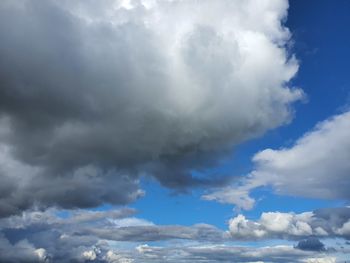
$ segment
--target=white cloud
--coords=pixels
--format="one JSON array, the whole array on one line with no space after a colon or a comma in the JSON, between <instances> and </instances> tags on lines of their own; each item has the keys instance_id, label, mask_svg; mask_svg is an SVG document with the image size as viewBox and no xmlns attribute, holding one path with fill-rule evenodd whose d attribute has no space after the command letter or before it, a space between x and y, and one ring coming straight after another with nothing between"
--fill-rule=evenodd
<instances>
[{"instance_id":1,"label":"white cloud","mask_svg":"<svg viewBox=\"0 0 350 263\"><path fill-rule=\"evenodd\" d=\"M350 236L350 219L348 222L344 223L342 227L336 230L336 234L337 233L341 235L345 235Z\"/></svg>"},{"instance_id":2,"label":"white cloud","mask_svg":"<svg viewBox=\"0 0 350 263\"><path fill-rule=\"evenodd\" d=\"M153 223L147 220L133 217L129 217L129 218L116 219L110 220L114 227L123 227L140 226L150 226L154 225Z\"/></svg>"},{"instance_id":3,"label":"white cloud","mask_svg":"<svg viewBox=\"0 0 350 263\"><path fill-rule=\"evenodd\" d=\"M182 246L168 247L163 247L143 246L141 252L143 256L143 262L183 262L187 263L192 262L208 262L212 263L219 262L232 262L232 258L238 263L245 263L252 262L250 263L267 262L279 263L286 262L304 262L304 258L309 258L315 255L315 253L302 251L290 246L283 245L277 246L256 247L236 246L214 245L201 245L195 246L187 245Z\"/></svg>"},{"instance_id":4,"label":"white cloud","mask_svg":"<svg viewBox=\"0 0 350 263\"><path fill-rule=\"evenodd\" d=\"M234 204L245 209L253 208L254 200L249 196L249 192L260 186L267 186L271 185L277 194L297 196L326 199L337 199L350 200L350 182L349 178L350 172L350 112L345 112L318 124L314 129L304 135L291 147L277 150L267 149L256 154L253 159L257 168L241 181L241 185L229 187L225 189L221 189L208 195L205 199ZM246 203L241 201L246 199Z\"/></svg>"},{"instance_id":5,"label":"white cloud","mask_svg":"<svg viewBox=\"0 0 350 263\"><path fill-rule=\"evenodd\" d=\"M110 250L106 253L105 260L109 263L132 263L135 261L131 258L128 258L124 256L117 254L117 253Z\"/></svg>"},{"instance_id":6,"label":"white cloud","mask_svg":"<svg viewBox=\"0 0 350 263\"><path fill-rule=\"evenodd\" d=\"M48 256L46 250L43 248L39 248L35 250L34 253L38 256L39 260L39 262L47 262L48 258Z\"/></svg>"},{"instance_id":7,"label":"white cloud","mask_svg":"<svg viewBox=\"0 0 350 263\"><path fill-rule=\"evenodd\" d=\"M332 199L336 198L345 199L350 199L350 193L348 190L350 186L349 180L350 168L350 137L350 112L346 112L320 123L311 131L307 133L295 143L294 147L277 150L267 149L255 155L254 160L257 165L257 169L252 176L257 177L263 177L267 184L272 184L277 193L316 198L325 198Z\"/></svg>"},{"instance_id":8,"label":"white cloud","mask_svg":"<svg viewBox=\"0 0 350 263\"><path fill-rule=\"evenodd\" d=\"M92 261L96 259L96 255L95 251L91 250L87 250L89 251L84 251L82 254L82 256L85 260Z\"/></svg>"},{"instance_id":9,"label":"white cloud","mask_svg":"<svg viewBox=\"0 0 350 263\"><path fill-rule=\"evenodd\" d=\"M262 229L260 224L255 222L252 222L247 219L242 215L238 215L237 217L230 219L229 223L229 227L231 235L235 237L248 238L259 238L263 237L268 233L263 229Z\"/></svg>"},{"instance_id":10,"label":"white cloud","mask_svg":"<svg viewBox=\"0 0 350 263\"><path fill-rule=\"evenodd\" d=\"M334 257L325 257L321 258L311 258L303 260L303 262L308 263L336 263L336 258Z\"/></svg>"},{"instance_id":11,"label":"white cloud","mask_svg":"<svg viewBox=\"0 0 350 263\"><path fill-rule=\"evenodd\" d=\"M232 187L228 186L217 191L215 191L211 193L203 195L201 199L211 201L216 201L222 203L234 204L239 208L246 209L244 210L249 210L253 208L255 203L255 199L251 198L249 194L251 187L242 186L236 187L233 191Z\"/></svg>"},{"instance_id":12,"label":"white cloud","mask_svg":"<svg viewBox=\"0 0 350 263\"><path fill-rule=\"evenodd\" d=\"M238 215L237 217L233 218L229 221L229 227L231 235L235 238L249 239L253 238L263 238L290 236L308 236L313 234L313 230L310 224L313 214L309 213L296 214L292 213L268 212L263 213L258 221L251 221L247 219L242 215Z\"/></svg>"},{"instance_id":13,"label":"white cloud","mask_svg":"<svg viewBox=\"0 0 350 263\"><path fill-rule=\"evenodd\" d=\"M229 230L233 239L244 239L249 240L274 238L291 239L299 239L303 237L315 236L322 237L341 237L348 238L350 235L350 225L349 221L350 215L350 208L336 208L332 209L323 209L310 212L306 212L298 214L292 212L288 213L276 212L263 212L258 220L249 220L243 215L239 215L229 220Z\"/></svg>"}]
</instances>

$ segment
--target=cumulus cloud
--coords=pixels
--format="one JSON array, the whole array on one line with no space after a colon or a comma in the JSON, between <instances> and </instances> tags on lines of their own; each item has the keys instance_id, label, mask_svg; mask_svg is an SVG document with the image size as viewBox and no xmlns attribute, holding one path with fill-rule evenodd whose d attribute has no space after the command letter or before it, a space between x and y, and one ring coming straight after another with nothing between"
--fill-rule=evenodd
<instances>
[{"instance_id":1,"label":"cumulus cloud","mask_svg":"<svg viewBox=\"0 0 350 263\"><path fill-rule=\"evenodd\" d=\"M321 209L310 212L306 212L298 214L292 212L288 213L276 212L264 212L258 220L249 220L243 215L239 215L229 220L229 229L233 238L252 240L267 238L298 239L305 237L342 237L348 239L350 238L349 233L343 230L348 228L350 220L350 208L346 207L341 208L337 208ZM314 239L308 239L300 242L298 248L307 247L307 246L311 247L312 244L320 246L322 245Z\"/></svg>"},{"instance_id":2,"label":"cumulus cloud","mask_svg":"<svg viewBox=\"0 0 350 263\"><path fill-rule=\"evenodd\" d=\"M350 172L350 135L350 112L345 112L318 124L314 129L304 135L290 148L283 148L278 150L266 149L256 154L253 159L256 165L256 169L252 172L246 178L242 180L240 185L219 190L204 196L205 199L234 204L241 208L248 209L253 207L255 200L249 196L250 191L261 186L272 186L277 194L307 197L313 198L350 200L350 182L349 178Z\"/></svg>"},{"instance_id":3,"label":"cumulus cloud","mask_svg":"<svg viewBox=\"0 0 350 263\"><path fill-rule=\"evenodd\" d=\"M156 177L163 185L177 189L213 183L211 179L203 180L192 176L191 171L213 165L225 155L233 146L289 121L291 117L290 105L303 96L300 90L288 87L288 83L297 71L298 63L286 48L291 33L282 25L287 15L288 2L274 0L250 1L194 1L147 0L135 1L109 0L97 1L21 0L17 1L5 0L0 2L0 147L8 149L5 157L23 168L19 171L2 167L0 174L1 186L1 216L17 213L32 206L90 207L106 202L114 204L128 203L141 195L138 188L138 179L141 174ZM18 177L24 183L18 184Z\"/></svg>"},{"instance_id":4,"label":"cumulus cloud","mask_svg":"<svg viewBox=\"0 0 350 263\"><path fill-rule=\"evenodd\" d=\"M88 261L92 261L96 259L96 255L95 251L91 250L87 250L89 251L84 251L82 254L83 259Z\"/></svg>"}]
</instances>

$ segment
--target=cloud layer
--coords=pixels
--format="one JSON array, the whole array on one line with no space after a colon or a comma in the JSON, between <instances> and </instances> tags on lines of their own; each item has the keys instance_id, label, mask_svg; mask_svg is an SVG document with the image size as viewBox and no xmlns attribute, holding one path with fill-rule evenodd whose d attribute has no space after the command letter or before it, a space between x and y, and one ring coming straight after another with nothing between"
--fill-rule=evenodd
<instances>
[{"instance_id":1,"label":"cloud layer","mask_svg":"<svg viewBox=\"0 0 350 263\"><path fill-rule=\"evenodd\" d=\"M203 180L192 176L191 171L213 165L235 145L289 121L291 116L290 104L302 97L302 91L288 87L288 82L296 73L299 64L285 49L291 34L282 24L286 17L288 5L287 1L266 0L262 1L169 1L152 0L132 1L112 0L94 1L22 0L17 1L5 0L0 2L0 126L1 162L14 163L16 167L1 167L0 175L1 185L7 191L1 191L0 210L2 216L15 213L32 206L90 207L106 202L116 204L127 203L142 195L138 188L139 175L149 175L158 179L163 185L178 189L212 183L211 179ZM17 184L19 176L23 182Z\"/></svg>"},{"instance_id":2,"label":"cloud layer","mask_svg":"<svg viewBox=\"0 0 350 263\"><path fill-rule=\"evenodd\" d=\"M64 211L52 209L44 211L28 211L21 214L0 220L0 242L1 260L5 262L97 262L111 263L175 262L208 262L212 263L221 262L252 262L274 262L278 263L287 262L336 262L336 258L343 253L349 253L349 248L330 249L314 236L318 233L320 238L340 237L349 238L349 234L343 236L340 231L350 221L350 208L325 209L299 214L271 212L262 214L261 218L255 221L246 219L241 216L234 217L229 223L229 231L224 231L203 223L191 226L171 225L156 225L151 222L135 217L136 210L125 208L119 210L97 211L78 210L72 211ZM259 245L238 245L233 243L243 239L250 241L263 238L279 238L279 245L259 243ZM282 239L294 239L295 246Z\"/></svg>"}]
</instances>

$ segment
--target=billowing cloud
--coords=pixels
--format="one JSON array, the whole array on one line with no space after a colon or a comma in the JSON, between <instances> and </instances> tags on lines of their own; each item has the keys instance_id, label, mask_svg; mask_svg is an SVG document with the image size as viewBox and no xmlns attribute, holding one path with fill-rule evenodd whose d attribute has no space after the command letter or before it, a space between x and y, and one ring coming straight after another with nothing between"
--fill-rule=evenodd
<instances>
[{"instance_id":1,"label":"billowing cloud","mask_svg":"<svg viewBox=\"0 0 350 263\"><path fill-rule=\"evenodd\" d=\"M1 167L0 175L1 185L0 209L3 216L19 212L32 206L90 207L106 202L114 204L127 203L142 195L138 187L138 178L142 175L153 176L166 186L178 189L212 183L211 179L199 179L192 176L191 171L213 165L235 145L289 121L291 117L290 105L302 97L302 91L288 87L288 82L297 72L298 64L286 47L291 34L282 24L286 18L288 5L287 1L266 0L260 1L207 1L172 1L150 0L132 1L112 0L94 1L22 0L17 1L5 0L0 2L0 135L1 149L16 167Z\"/></svg>"},{"instance_id":2,"label":"billowing cloud","mask_svg":"<svg viewBox=\"0 0 350 263\"><path fill-rule=\"evenodd\" d=\"M337 208L321 209L310 212L306 212L298 214L290 212L291 213L273 212L264 212L258 220L249 220L243 215L239 215L233 218L229 222L229 229L233 238L252 240L268 238L296 239L300 239L304 237L342 237L348 239L350 238L349 232L346 231L350 221L350 207L344 207L342 208ZM304 243L299 243L300 247L304 245ZM310 240L308 240L306 245L310 244Z\"/></svg>"},{"instance_id":3,"label":"billowing cloud","mask_svg":"<svg viewBox=\"0 0 350 263\"><path fill-rule=\"evenodd\" d=\"M253 207L255 200L248 196L250 191L261 186L272 186L277 194L326 199L331 199L350 200L350 132L350 112L345 112L318 124L314 129L303 136L290 148L283 148L278 150L266 149L256 154L253 159L256 165L256 169L237 186L224 188L204 196L205 199L211 200L215 200L226 203L231 203L245 209L249 209Z\"/></svg>"}]
</instances>

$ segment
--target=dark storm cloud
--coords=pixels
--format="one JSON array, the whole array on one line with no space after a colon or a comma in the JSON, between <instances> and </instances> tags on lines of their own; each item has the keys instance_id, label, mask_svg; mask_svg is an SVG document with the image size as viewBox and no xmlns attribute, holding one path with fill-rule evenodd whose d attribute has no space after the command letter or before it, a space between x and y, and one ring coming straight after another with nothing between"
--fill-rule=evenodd
<instances>
[{"instance_id":1,"label":"dark storm cloud","mask_svg":"<svg viewBox=\"0 0 350 263\"><path fill-rule=\"evenodd\" d=\"M311 251L325 251L325 245L317 238L312 237L299 241L296 247L297 248L302 250Z\"/></svg>"},{"instance_id":2,"label":"dark storm cloud","mask_svg":"<svg viewBox=\"0 0 350 263\"><path fill-rule=\"evenodd\" d=\"M23 166L17 162L11 163L6 163L14 166L13 174L4 176L1 178L8 178L10 186L3 192L0 201L0 216L4 217L18 213L33 206L33 204L38 208L42 208L50 206L58 206L69 209L76 208L84 208L97 206L104 202L115 204L125 204L133 201L144 194L138 187L138 180L132 177L130 173L127 176L115 171L102 171L91 166L78 169L71 174L66 174L54 177L48 175L43 171L33 171L33 167Z\"/></svg>"},{"instance_id":3,"label":"dark storm cloud","mask_svg":"<svg viewBox=\"0 0 350 263\"><path fill-rule=\"evenodd\" d=\"M104 1L4 0L0 3L0 128L1 163L11 163L22 168L10 166L1 167L0 176L1 185L0 216L16 213L33 206L44 207L55 205L67 208L96 206L102 203L123 204L134 200L139 196L138 179L141 175L153 176L165 186L180 190L190 187L222 184L226 180L214 178L203 179L192 176L192 170L202 170L218 163L233 146L289 121L291 117L290 105L302 97L302 91L288 87L287 83L296 73L299 64L284 48L290 37L288 30L282 26L288 5L287 1L268 1L257 8L245 2L215 1L139 1ZM87 167L93 167L97 172L82 171ZM196 10L194 14L188 10Z\"/></svg>"}]
</instances>

